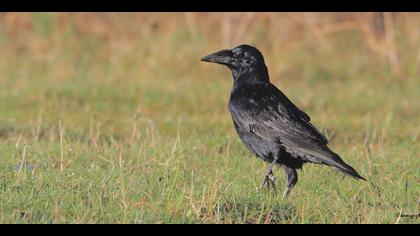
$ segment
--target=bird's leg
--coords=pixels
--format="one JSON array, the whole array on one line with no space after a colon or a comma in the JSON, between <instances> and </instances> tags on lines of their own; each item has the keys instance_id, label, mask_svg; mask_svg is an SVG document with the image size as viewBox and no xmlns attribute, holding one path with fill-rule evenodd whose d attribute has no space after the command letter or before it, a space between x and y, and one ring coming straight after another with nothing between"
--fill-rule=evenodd
<instances>
[{"instance_id":1,"label":"bird's leg","mask_svg":"<svg viewBox=\"0 0 420 236\"><path fill-rule=\"evenodd\" d=\"M283 195L283 199L289 194L297 182L298 180L298 175L296 169L291 168L286 166L284 166L284 168L286 176L286 185L285 190Z\"/></svg>"},{"instance_id":2,"label":"bird's leg","mask_svg":"<svg viewBox=\"0 0 420 236\"><path fill-rule=\"evenodd\" d=\"M277 159L275 159L268 167L266 171L266 173L262 183L262 188L267 187L268 189L272 186L275 191L276 191L276 180L277 180L272 171L272 169L276 163Z\"/></svg>"}]
</instances>

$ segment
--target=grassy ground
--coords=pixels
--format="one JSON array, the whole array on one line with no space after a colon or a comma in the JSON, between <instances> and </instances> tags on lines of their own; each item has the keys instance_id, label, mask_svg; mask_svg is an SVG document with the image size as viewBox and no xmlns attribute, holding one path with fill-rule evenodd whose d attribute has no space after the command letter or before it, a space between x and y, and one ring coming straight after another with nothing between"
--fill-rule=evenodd
<instances>
[{"instance_id":1,"label":"grassy ground","mask_svg":"<svg viewBox=\"0 0 420 236\"><path fill-rule=\"evenodd\" d=\"M52 14L33 15L33 31L29 38L21 35L18 42L0 26L0 101L0 223L396 223L419 223L419 218L408 218L403 214L419 214L420 190L420 147L419 142L420 122L420 72L414 48L400 35L398 39L402 67L400 76L392 75L390 67L369 52L360 37L352 33L331 35L329 48L321 50L310 37L288 50L272 49L264 37L264 27L256 34L246 36L242 42L250 42L260 47L266 57L272 81L313 118L313 122L329 136L332 148L370 181L366 183L357 181L327 167L307 164L299 174L300 180L288 200L259 189L266 165L250 155L235 134L227 109L227 102L232 81L228 69L199 62L199 58L222 47L217 40L183 26L170 30L157 30L127 41L124 30L107 38L99 32L79 32L72 22L58 29ZM283 189L283 171L279 168L276 174Z\"/></svg>"}]
</instances>

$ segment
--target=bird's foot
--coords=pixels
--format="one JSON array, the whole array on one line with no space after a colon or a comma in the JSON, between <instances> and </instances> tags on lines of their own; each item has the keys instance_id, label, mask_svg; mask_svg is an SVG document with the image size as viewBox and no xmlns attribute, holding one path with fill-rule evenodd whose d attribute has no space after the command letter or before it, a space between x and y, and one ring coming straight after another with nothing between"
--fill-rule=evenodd
<instances>
[{"instance_id":1,"label":"bird's foot","mask_svg":"<svg viewBox=\"0 0 420 236\"><path fill-rule=\"evenodd\" d=\"M272 187L274 191L275 193L276 191L277 178L274 175L271 170L265 175L265 176L262 183L262 188L269 189Z\"/></svg>"}]
</instances>

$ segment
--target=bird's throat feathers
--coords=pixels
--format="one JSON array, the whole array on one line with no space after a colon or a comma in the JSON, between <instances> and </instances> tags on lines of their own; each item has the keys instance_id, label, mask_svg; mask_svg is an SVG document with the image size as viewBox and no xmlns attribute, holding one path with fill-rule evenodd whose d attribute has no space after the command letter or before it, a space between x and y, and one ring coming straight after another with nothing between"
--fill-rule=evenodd
<instances>
[{"instance_id":1,"label":"bird's throat feathers","mask_svg":"<svg viewBox=\"0 0 420 236\"><path fill-rule=\"evenodd\" d=\"M242 85L246 85L264 83L269 83L269 76L267 66L263 65L257 68L245 68L233 69L232 71L234 88L238 87Z\"/></svg>"}]
</instances>

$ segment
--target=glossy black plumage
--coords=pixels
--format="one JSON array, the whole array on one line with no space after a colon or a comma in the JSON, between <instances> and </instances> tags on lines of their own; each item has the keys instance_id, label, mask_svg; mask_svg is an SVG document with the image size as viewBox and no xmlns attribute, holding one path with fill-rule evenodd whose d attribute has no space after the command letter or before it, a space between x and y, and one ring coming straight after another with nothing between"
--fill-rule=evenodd
<instances>
[{"instance_id":1,"label":"glossy black plumage","mask_svg":"<svg viewBox=\"0 0 420 236\"><path fill-rule=\"evenodd\" d=\"M285 168L287 185L285 194L289 193L297 181L297 169L301 168L303 164L307 162L332 166L357 179L363 179L352 167L347 164L335 153L329 149L327 139L310 122L310 117L290 101L280 90L270 83L268 72L263 56L258 49L248 45L242 45L231 50L225 50L203 57L201 60L226 65L232 72L234 80L228 107L231 114L236 132L247 148L256 156L268 162L275 164L282 164ZM272 174L270 165L266 176Z\"/></svg>"}]
</instances>

